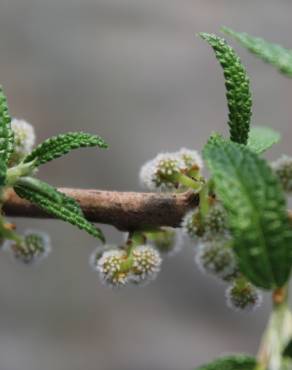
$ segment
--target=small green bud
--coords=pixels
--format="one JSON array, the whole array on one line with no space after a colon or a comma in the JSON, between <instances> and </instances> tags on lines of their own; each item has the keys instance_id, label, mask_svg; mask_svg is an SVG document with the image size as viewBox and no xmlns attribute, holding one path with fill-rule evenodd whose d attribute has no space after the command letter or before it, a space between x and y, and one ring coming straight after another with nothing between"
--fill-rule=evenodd
<instances>
[{"instance_id":1,"label":"small green bud","mask_svg":"<svg viewBox=\"0 0 292 370\"><path fill-rule=\"evenodd\" d=\"M182 248L183 244L181 232L169 227L162 227L155 232L145 233L148 241L156 247L158 251L164 255L172 256L180 252Z\"/></svg>"},{"instance_id":2,"label":"small green bud","mask_svg":"<svg viewBox=\"0 0 292 370\"><path fill-rule=\"evenodd\" d=\"M291 157L284 155L275 161L271 164L274 171L276 175L280 181L282 185L284 190L287 192L292 192L292 157Z\"/></svg>"},{"instance_id":3,"label":"small green bud","mask_svg":"<svg viewBox=\"0 0 292 370\"><path fill-rule=\"evenodd\" d=\"M262 301L262 296L258 289L257 289L249 282L242 278L238 278L240 279L235 280L233 284L227 288L226 293L227 305L231 308L237 311L241 311L250 312L255 310L261 305Z\"/></svg>"}]
</instances>

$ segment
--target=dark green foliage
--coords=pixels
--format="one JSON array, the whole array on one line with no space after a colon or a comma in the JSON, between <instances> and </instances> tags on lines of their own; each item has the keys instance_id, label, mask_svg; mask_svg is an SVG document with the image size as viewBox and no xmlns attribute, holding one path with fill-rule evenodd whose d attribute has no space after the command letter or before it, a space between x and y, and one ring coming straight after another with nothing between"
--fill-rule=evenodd
<instances>
[{"instance_id":1,"label":"dark green foliage","mask_svg":"<svg viewBox=\"0 0 292 370\"><path fill-rule=\"evenodd\" d=\"M204 155L216 186L216 191L228 213L230 226L233 234L235 251L237 255L240 269L245 276L256 286L267 289L283 286L288 281L292 261L291 256L292 234L287 215L285 198L280 184L265 160L260 158L245 146L225 140L217 136L213 136L204 149Z\"/></svg>"},{"instance_id":2,"label":"dark green foliage","mask_svg":"<svg viewBox=\"0 0 292 370\"><path fill-rule=\"evenodd\" d=\"M265 127L253 127L250 131L247 146L253 151L258 154L262 153L268 149L272 146L280 141L281 135L277 132L269 128Z\"/></svg>"},{"instance_id":3,"label":"dark green foliage","mask_svg":"<svg viewBox=\"0 0 292 370\"><path fill-rule=\"evenodd\" d=\"M228 124L230 128L230 134L231 140L239 143L246 144L248 140L248 136L252 111L251 112L252 102L249 86L249 79L245 70L239 58L235 52L225 41L225 40L215 35L205 33L201 33L200 36L209 43L209 44L214 50L217 59L223 68L225 80L226 94L229 111L229 119Z\"/></svg>"},{"instance_id":4,"label":"dark green foliage","mask_svg":"<svg viewBox=\"0 0 292 370\"><path fill-rule=\"evenodd\" d=\"M266 62L275 66L280 72L289 77L292 77L292 49L287 49L278 44L268 42L261 38L252 36L246 33L236 32L224 26L221 30L225 33L233 37L237 41L244 47L257 56Z\"/></svg>"},{"instance_id":5,"label":"dark green foliage","mask_svg":"<svg viewBox=\"0 0 292 370\"><path fill-rule=\"evenodd\" d=\"M77 149L83 147L90 147L97 146L101 148L106 148L108 147L105 141L99 136L86 133L82 132L70 132L68 133L49 138L35 148L24 160L24 162L28 162L35 161L36 167L47 162L60 157L66 154L72 150Z\"/></svg>"},{"instance_id":6,"label":"dark green foliage","mask_svg":"<svg viewBox=\"0 0 292 370\"><path fill-rule=\"evenodd\" d=\"M14 138L13 133L11 129L11 119L8 112L8 108L6 98L4 94L1 85L0 88L0 186L3 186L5 182L7 169L9 158L13 150L13 142Z\"/></svg>"},{"instance_id":7,"label":"dark green foliage","mask_svg":"<svg viewBox=\"0 0 292 370\"><path fill-rule=\"evenodd\" d=\"M201 366L201 367L194 369L197 370L254 370L256 365L256 361L254 358L244 355L238 355L234 356L230 356L222 358L220 358L209 364Z\"/></svg>"},{"instance_id":8,"label":"dark green foliage","mask_svg":"<svg viewBox=\"0 0 292 370\"><path fill-rule=\"evenodd\" d=\"M291 339L286 346L283 352L283 356L286 357L288 357L292 359L292 339Z\"/></svg>"},{"instance_id":9,"label":"dark green foliage","mask_svg":"<svg viewBox=\"0 0 292 370\"><path fill-rule=\"evenodd\" d=\"M24 177L19 180L14 187L17 194L22 198L24 198L37 205L49 213L87 232L93 236L103 241L104 241L104 237L101 231L85 219L80 208L74 199L67 196L60 192L55 188L46 183L34 178Z\"/></svg>"}]
</instances>

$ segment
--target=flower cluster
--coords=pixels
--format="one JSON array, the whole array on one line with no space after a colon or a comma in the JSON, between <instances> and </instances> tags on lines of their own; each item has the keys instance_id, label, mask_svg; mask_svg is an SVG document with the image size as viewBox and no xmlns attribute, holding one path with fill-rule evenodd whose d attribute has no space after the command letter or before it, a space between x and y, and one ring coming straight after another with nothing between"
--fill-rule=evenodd
<instances>
[{"instance_id":1,"label":"flower cluster","mask_svg":"<svg viewBox=\"0 0 292 370\"><path fill-rule=\"evenodd\" d=\"M217 240L215 239L210 241L200 243L195 257L195 260L200 270L204 272L219 278L225 281L229 281L233 279L237 276L239 272L237 263L235 255L229 240L219 239Z\"/></svg>"},{"instance_id":2,"label":"flower cluster","mask_svg":"<svg viewBox=\"0 0 292 370\"><path fill-rule=\"evenodd\" d=\"M231 286L227 288L226 296L228 306L236 308L238 310L250 311L258 307L261 301L261 298L258 291L241 275L235 253L233 249L232 240L228 227L226 212L220 203L212 200L209 205L208 213L203 215L200 209L196 209L189 212L185 215L182 224L182 229L184 233L190 237L190 239L196 243L195 256L195 261L200 270L207 274L215 277L222 281L231 283Z\"/></svg>"},{"instance_id":3,"label":"flower cluster","mask_svg":"<svg viewBox=\"0 0 292 370\"><path fill-rule=\"evenodd\" d=\"M208 212L203 218L201 214L200 209L196 209L188 212L185 216L182 222L182 228L184 233L189 236L192 240L197 241L203 240L206 241L215 238L223 237L225 238L228 233L228 228L227 221L226 212L219 202L211 206Z\"/></svg>"},{"instance_id":4,"label":"flower cluster","mask_svg":"<svg viewBox=\"0 0 292 370\"><path fill-rule=\"evenodd\" d=\"M202 219L201 214L199 209L198 208L196 209L188 212L185 216L183 220L181 225L183 233L188 236L193 240L197 242L201 238L204 236L205 232L205 226Z\"/></svg>"},{"instance_id":5,"label":"flower cluster","mask_svg":"<svg viewBox=\"0 0 292 370\"><path fill-rule=\"evenodd\" d=\"M237 311L242 311L249 312L253 311L261 305L262 299L262 294L249 282L244 279L240 278L234 281L234 283L227 288L226 293L227 305L231 308Z\"/></svg>"},{"instance_id":6,"label":"flower cluster","mask_svg":"<svg viewBox=\"0 0 292 370\"><path fill-rule=\"evenodd\" d=\"M192 179L198 175L203 166L202 160L198 152L183 148L176 153L159 153L154 159L147 162L142 167L140 173L140 180L143 186L144 186L150 190L172 191L184 188L186 178Z\"/></svg>"},{"instance_id":7,"label":"flower cluster","mask_svg":"<svg viewBox=\"0 0 292 370\"><path fill-rule=\"evenodd\" d=\"M149 245L139 245L132 249L129 253L123 248L118 249L108 245L103 253L99 248L91 256L90 261L93 268L98 272L102 282L111 287L119 287L124 286L129 283L138 284L145 284L156 278L162 262L159 252Z\"/></svg>"},{"instance_id":8,"label":"flower cluster","mask_svg":"<svg viewBox=\"0 0 292 370\"><path fill-rule=\"evenodd\" d=\"M30 153L35 143L35 132L33 126L29 123L23 120L14 118L11 122L11 127L14 134L14 149L10 161L10 165L15 165L19 163L24 157Z\"/></svg>"},{"instance_id":9,"label":"flower cluster","mask_svg":"<svg viewBox=\"0 0 292 370\"><path fill-rule=\"evenodd\" d=\"M19 242L9 242L8 245L9 248L12 252L14 257L18 260L25 264L34 264L38 263L48 256L51 250L51 245L49 236L45 233L37 231L31 230L27 230L24 235L23 239Z\"/></svg>"},{"instance_id":10,"label":"flower cluster","mask_svg":"<svg viewBox=\"0 0 292 370\"><path fill-rule=\"evenodd\" d=\"M101 257L97 257L95 263L96 261L96 269L102 277L103 281L107 283L112 286L119 286L124 285L128 282L129 278L127 271L123 271L123 265L127 259L127 253L123 250L110 250L104 252Z\"/></svg>"},{"instance_id":11,"label":"flower cluster","mask_svg":"<svg viewBox=\"0 0 292 370\"><path fill-rule=\"evenodd\" d=\"M272 163L272 167L276 175L280 181L282 185L284 190L289 193L291 193L292 191L292 157L291 157L284 155Z\"/></svg>"},{"instance_id":12,"label":"flower cluster","mask_svg":"<svg viewBox=\"0 0 292 370\"><path fill-rule=\"evenodd\" d=\"M134 249L132 253L133 263L131 271L132 275L132 281L139 283L143 283L148 281L153 280L157 277L157 275L160 270L161 263L162 261L158 251L148 245L140 245Z\"/></svg>"}]
</instances>

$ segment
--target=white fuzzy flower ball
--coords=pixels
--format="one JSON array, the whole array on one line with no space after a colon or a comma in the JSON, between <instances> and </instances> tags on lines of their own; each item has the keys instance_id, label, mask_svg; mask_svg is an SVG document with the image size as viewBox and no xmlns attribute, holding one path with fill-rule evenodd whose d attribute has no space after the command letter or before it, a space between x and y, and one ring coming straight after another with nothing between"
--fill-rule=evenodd
<instances>
[{"instance_id":1,"label":"white fuzzy flower ball","mask_svg":"<svg viewBox=\"0 0 292 370\"><path fill-rule=\"evenodd\" d=\"M286 192L292 192L292 157L291 157L284 155L275 161L271 164L273 170L280 181L283 187Z\"/></svg>"},{"instance_id":2,"label":"white fuzzy flower ball","mask_svg":"<svg viewBox=\"0 0 292 370\"><path fill-rule=\"evenodd\" d=\"M195 241L197 241L204 235L205 231L204 225L201 219L199 208L188 212L184 217L182 221L181 227L184 234L188 236Z\"/></svg>"},{"instance_id":3,"label":"white fuzzy flower ball","mask_svg":"<svg viewBox=\"0 0 292 370\"><path fill-rule=\"evenodd\" d=\"M51 245L49 235L43 232L32 230L27 230L24 235L23 243L18 244L14 242L9 242L9 246L12 252L14 257L18 260L26 264L34 264L38 263L48 256L51 250Z\"/></svg>"},{"instance_id":4,"label":"white fuzzy flower ball","mask_svg":"<svg viewBox=\"0 0 292 370\"><path fill-rule=\"evenodd\" d=\"M225 239L214 240L200 243L196 252L195 261L198 266L202 272L206 273L223 280L228 281L235 277L238 273L238 267L235 255L233 250Z\"/></svg>"},{"instance_id":5,"label":"white fuzzy flower ball","mask_svg":"<svg viewBox=\"0 0 292 370\"><path fill-rule=\"evenodd\" d=\"M174 176L184 170L186 166L183 160L177 155L173 153L162 153L157 155L157 157L143 165L140 172L140 180L143 185L150 190L159 190L166 191L175 190L178 184L177 185L174 179Z\"/></svg>"},{"instance_id":6,"label":"white fuzzy flower ball","mask_svg":"<svg viewBox=\"0 0 292 370\"><path fill-rule=\"evenodd\" d=\"M152 247L148 245L142 245L135 248L132 253L133 262L132 273L132 281L137 283L142 282L149 281L155 279L159 271L161 266L162 260L158 251Z\"/></svg>"},{"instance_id":7,"label":"white fuzzy flower ball","mask_svg":"<svg viewBox=\"0 0 292 370\"><path fill-rule=\"evenodd\" d=\"M235 281L232 285L227 288L226 293L227 306L237 311L250 312L254 311L256 309L261 305L262 301L262 295L259 290L254 287L251 283L247 282L239 282Z\"/></svg>"},{"instance_id":8,"label":"white fuzzy flower ball","mask_svg":"<svg viewBox=\"0 0 292 370\"><path fill-rule=\"evenodd\" d=\"M23 120L14 118L11 122L11 127L14 134L14 151L12 155L11 161L16 164L20 161L27 155L30 153L35 143L35 132L33 126L29 123Z\"/></svg>"},{"instance_id":9,"label":"white fuzzy flower ball","mask_svg":"<svg viewBox=\"0 0 292 370\"><path fill-rule=\"evenodd\" d=\"M182 148L176 153L184 162L184 163L188 170L193 170L191 169L197 170L201 170L203 167L203 162L202 158L198 152L194 150L191 150L186 148Z\"/></svg>"},{"instance_id":10,"label":"white fuzzy flower ball","mask_svg":"<svg viewBox=\"0 0 292 370\"><path fill-rule=\"evenodd\" d=\"M127 255L126 251L119 249L108 250L103 252L100 257L100 251L96 256L95 260L93 263L94 268L98 271L100 276L103 283L111 287L120 287L126 285L129 281L130 273L128 269L124 270L122 267L124 263L127 259Z\"/></svg>"},{"instance_id":11,"label":"white fuzzy flower ball","mask_svg":"<svg viewBox=\"0 0 292 370\"><path fill-rule=\"evenodd\" d=\"M221 204L214 204L210 209L205 218L204 223L204 239L207 240L213 238L217 236L223 236L228 234L227 219L226 211L225 210L222 206Z\"/></svg>"}]
</instances>

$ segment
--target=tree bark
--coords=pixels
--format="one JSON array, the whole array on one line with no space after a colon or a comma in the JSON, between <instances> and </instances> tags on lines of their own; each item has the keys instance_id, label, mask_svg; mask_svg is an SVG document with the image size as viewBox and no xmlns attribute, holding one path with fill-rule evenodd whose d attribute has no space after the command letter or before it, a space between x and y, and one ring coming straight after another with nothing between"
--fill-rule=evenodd
<instances>
[{"instance_id":1,"label":"tree bark","mask_svg":"<svg viewBox=\"0 0 292 370\"><path fill-rule=\"evenodd\" d=\"M90 221L114 226L120 230L127 231L164 226L178 227L185 213L191 209L197 207L199 203L199 196L190 191L181 194L167 193L148 193L128 192L106 191L86 189L79 189L59 188L58 190L75 199L80 205L86 218ZM23 199L19 198L13 190L9 189L5 193L3 209L4 214L11 217L46 218L54 218L54 216L50 215L38 207Z\"/></svg>"}]
</instances>

